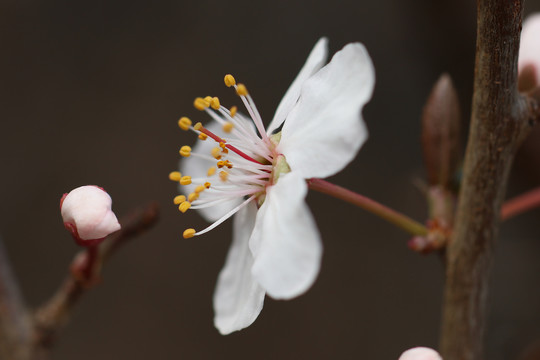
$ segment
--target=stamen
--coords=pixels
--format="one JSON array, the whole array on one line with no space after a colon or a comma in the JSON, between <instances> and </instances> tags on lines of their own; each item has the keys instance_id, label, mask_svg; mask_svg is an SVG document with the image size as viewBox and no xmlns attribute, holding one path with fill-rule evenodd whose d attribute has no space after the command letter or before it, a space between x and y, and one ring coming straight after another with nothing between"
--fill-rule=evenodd
<instances>
[{"instance_id":1,"label":"stamen","mask_svg":"<svg viewBox=\"0 0 540 360\"><path fill-rule=\"evenodd\" d=\"M179 210L183 213L184 213L191 207L191 203L188 201L184 201L186 202L182 202L179 206Z\"/></svg>"},{"instance_id":2,"label":"stamen","mask_svg":"<svg viewBox=\"0 0 540 360\"><path fill-rule=\"evenodd\" d=\"M195 234L196 233L195 229L191 228L187 229L183 232L183 238L185 239L192 238Z\"/></svg>"},{"instance_id":3,"label":"stamen","mask_svg":"<svg viewBox=\"0 0 540 360\"><path fill-rule=\"evenodd\" d=\"M199 97L194 100L194 107L198 110L202 111L209 107L210 104L204 99L200 97Z\"/></svg>"},{"instance_id":4,"label":"stamen","mask_svg":"<svg viewBox=\"0 0 540 360\"><path fill-rule=\"evenodd\" d=\"M221 149L218 147L214 147L211 151L211 155L217 160L221 159Z\"/></svg>"},{"instance_id":5,"label":"stamen","mask_svg":"<svg viewBox=\"0 0 540 360\"><path fill-rule=\"evenodd\" d=\"M218 97L215 97L211 98L210 106L215 110L219 110L220 106L221 106Z\"/></svg>"},{"instance_id":6,"label":"stamen","mask_svg":"<svg viewBox=\"0 0 540 360\"><path fill-rule=\"evenodd\" d=\"M199 131L200 131L202 127L203 127L201 122L197 122L194 126L194 130Z\"/></svg>"},{"instance_id":7,"label":"stamen","mask_svg":"<svg viewBox=\"0 0 540 360\"><path fill-rule=\"evenodd\" d=\"M234 77L230 74L226 74L224 78L224 82L227 87L230 87L236 85L236 81Z\"/></svg>"},{"instance_id":8,"label":"stamen","mask_svg":"<svg viewBox=\"0 0 540 360\"><path fill-rule=\"evenodd\" d=\"M174 171L169 174L169 179L176 182L180 181L181 177L182 177L181 173L177 171Z\"/></svg>"},{"instance_id":9,"label":"stamen","mask_svg":"<svg viewBox=\"0 0 540 360\"><path fill-rule=\"evenodd\" d=\"M178 121L178 125L181 129L185 131L189 130L189 129L192 124L191 120L189 118L185 117L181 117Z\"/></svg>"},{"instance_id":10,"label":"stamen","mask_svg":"<svg viewBox=\"0 0 540 360\"><path fill-rule=\"evenodd\" d=\"M227 133L229 133L233 130L234 126L232 123L228 122L226 122L223 126L223 131Z\"/></svg>"},{"instance_id":11,"label":"stamen","mask_svg":"<svg viewBox=\"0 0 540 360\"><path fill-rule=\"evenodd\" d=\"M198 136L199 139L203 141L207 139L208 136L205 134L204 133L200 133Z\"/></svg>"},{"instance_id":12,"label":"stamen","mask_svg":"<svg viewBox=\"0 0 540 360\"><path fill-rule=\"evenodd\" d=\"M236 106L232 106L230 109L230 116L233 117L235 116L237 112L237 108Z\"/></svg>"},{"instance_id":13,"label":"stamen","mask_svg":"<svg viewBox=\"0 0 540 360\"><path fill-rule=\"evenodd\" d=\"M190 185L192 182L192 180L190 176L183 176L179 181L181 185Z\"/></svg>"},{"instance_id":14,"label":"stamen","mask_svg":"<svg viewBox=\"0 0 540 360\"><path fill-rule=\"evenodd\" d=\"M209 177L214 175L216 172L216 168L214 167L210 167L207 172L207 176Z\"/></svg>"},{"instance_id":15,"label":"stamen","mask_svg":"<svg viewBox=\"0 0 540 360\"><path fill-rule=\"evenodd\" d=\"M173 201L175 205L179 205L185 201L186 201L186 197L183 195L179 195L175 197Z\"/></svg>"},{"instance_id":16,"label":"stamen","mask_svg":"<svg viewBox=\"0 0 540 360\"><path fill-rule=\"evenodd\" d=\"M211 183L209 182L205 182L204 185L205 188L208 189L211 187Z\"/></svg>"},{"instance_id":17,"label":"stamen","mask_svg":"<svg viewBox=\"0 0 540 360\"><path fill-rule=\"evenodd\" d=\"M199 197L199 193L194 192L194 193L189 194L188 198L188 202L190 203L198 199Z\"/></svg>"},{"instance_id":18,"label":"stamen","mask_svg":"<svg viewBox=\"0 0 540 360\"><path fill-rule=\"evenodd\" d=\"M195 189L194 192L196 193L200 193L202 192L207 188L203 185L198 185Z\"/></svg>"},{"instance_id":19,"label":"stamen","mask_svg":"<svg viewBox=\"0 0 540 360\"><path fill-rule=\"evenodd\" d=\"M219 174L219 176L221 180L221 181L226 182L228 178L229 173L225 171L221 171Z\"/></svg>"},{"instance_id":20,"label":"stamen","mask_svg":"<svg viewBox=\"0 0 540 360\"><path fill-rule=\"evenodd\" d=\"M182 146L179 152L181 156L185 157L189 157L191 154L191 147L189 146Z\"/></svg>"},{"instance_id":21,"label":"stamen","mask_svg":"<svg viewBox=\"0 0 540 360\"><path fill-rule=\"evenodd\" d=\"M214 99L210 96L207 96L203 99L207 102L208 106L206 107L210 107L211 105L212 99Z\"/></svg>"},{"instance_id":22,"label":"stamen","mask_svg":"<svg viewBox=\"0 0 540 360\"><path fill-rule=\"evenodd\" d=\"M247 88L246 88L244 84L238 84L236 88L236 93L240 96L247 96L248 94Z\"/></svg>"}]
</instances>

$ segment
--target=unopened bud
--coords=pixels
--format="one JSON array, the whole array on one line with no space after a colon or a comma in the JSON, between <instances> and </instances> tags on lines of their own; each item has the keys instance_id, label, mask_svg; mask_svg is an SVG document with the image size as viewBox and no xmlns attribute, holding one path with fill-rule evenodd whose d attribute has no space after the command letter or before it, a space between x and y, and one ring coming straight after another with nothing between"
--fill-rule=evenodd
<instances>
[{"instance_id":1,"label":"unopened bud","mask_svg":"<svg viewBox=\"0 0 540 360\"><path fill-rule=\"evenodd\" d=\"M536 13L527 17L523 23L518 62L519 91L527 91L539 85L540 65L540 13Z\"/></svg>"},{"instance_id":2,"label":"unopened bud","mask_svg":"<svg viewBox=\"0 0 540 360\"><path fill-rule=\"evenodd\" d=\"M449 75L443 74L438 80L433 88L429 97L424 107L422 117L422 139L423 155L426 168L428 181L430 185L441 185L447 188L453 178L460 158L459 143L460 121L460 109L457 94Z\"/></svg>"},{"instance_id":3,"label":"unopened bud","mask_svg":"<svg viewBox=\"0 0 540 360\"><path fill-rule=\"evenodd\" d=\"M443 360L439 353L434 350L430 348L422 347L416 347L406 351L400 356L398 360Z\"/></svg>"},{"instance_id":4,"label":"unopened bud","mask_svg":"<svg viewBox=\"0 0 540 360\"><path fill-rule=\"evenodd\" d=\"M69 230L78 244L82 246L90 246L95 245L102 241L106 236L120 229L121 227L115 215L111 209L112 201L111 197L101 188L91 185L79 187L64 195L60 202L61 213L65 227Z\"/></svg>"}]
</instances>

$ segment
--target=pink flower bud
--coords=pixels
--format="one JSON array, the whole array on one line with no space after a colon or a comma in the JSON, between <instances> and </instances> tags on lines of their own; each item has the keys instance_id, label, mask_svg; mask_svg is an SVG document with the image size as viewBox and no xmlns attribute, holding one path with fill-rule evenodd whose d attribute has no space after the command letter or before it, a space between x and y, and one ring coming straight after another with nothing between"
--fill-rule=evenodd
<instances>
[{"instance_id":1,"label":"pink flower bud","mask_svg":"<svg viewBox=\"0 0 540 360\"><path fill-rule=\"evenodd\" d=\"M64 194L60 202L61 214L64 222L64 226L69 230L78 244L82 246L90 246L95 245L102 241L106 236L120 229L121 227L115 215L111 209L112 201L111 197L102 188L91 185L76 188L68 194Z\"/></svg>"},{"instance_id":2,"label":"pink flower bud","mask_svg":"<svg viewBox=\"0 0 540 360\"><path fill-rule=\"evenodd\" d=\"M540 13L534 13L526 18L523 24L519 54L518 67L518 71L521 75L526 68L531 72L530 76L533 77L534 84L538 84L540 68Z\"/></svg>"},{"instance_id":3,"label":"pink flower bud","mask_svg":"<svg viewBox=\"0 0 540 360\"><path fill-rule=\"evenodd\" d=\"M434 350L430 348L422 347L418 347L407 350L403 353L398 360L442 360L442 357Z\"/></svg>"}]
</instances>

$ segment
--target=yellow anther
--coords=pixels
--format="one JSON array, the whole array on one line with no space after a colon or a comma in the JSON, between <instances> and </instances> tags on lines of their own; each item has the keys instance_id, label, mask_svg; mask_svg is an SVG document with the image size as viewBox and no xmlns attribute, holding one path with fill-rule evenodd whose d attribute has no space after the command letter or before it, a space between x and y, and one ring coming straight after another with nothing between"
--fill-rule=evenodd
<instances>
[{"instance_id":1,"label":"yellow anther","mask_svg":"<svg viewBox=\"0 0 540 360\"><path fill-rule=\"evenodd\" d=\"M194 126L194 130L200 131L203 127L202 123L201 122L197 122Z\"/></svg>"},{"instance_id":2,"label":"yellow anther","mask_svg":"<svg viewBox=\"0 0 540 360\"><path fill-rule=\"evenodd\" d=\"M221 105L218 97L214 97L212 98L211 99L210 106L215 110L219 110Z\"/></svg>"},{"instance_id":3,"label":"yellow anther","mask_svg":"<svg viewBox=\"0 0 540 360\"><path fill-rule=\"evenodd\" d=\"M181 177L182 177L181 173L177 171L174 171L169 174L169 179L173 181L180 181Z\"/></svg>"},{"instance_id":4,"label":"yellow anther","mask_svg":"<svg viewBox=\"0 0 540 360\"><path fill-rule=\"evenodd\" d=\"M216 159L218 160L221 159L221 149L218 147L214 147L211 151L211 155Z\"/></svg>"},{"instance_id":5,"label":"yellow anther","mask_svg":"<svg viewBox=\"0 0 540 360\"><path fill-rule=\"evenodd\" d=\"M236 90L237 94L240 96L247 96L248 94L247 88L242 84L238 84Z\"/></svg>"},{"instance_id":6,"label":"yellow anther","mask_svg":"<svg viewBox=\"0 0 540 360\"><path fill-rule=\"evenodd\" d=\"M218 161L217 163L217 167L219 168L223 168L221 167L225 166L225 162L223 161Z\"/></svg>"},{"instance_id":7,"label":"yellow anther","mask_svg":"<svg viewBox=\"0 0 540 360\"><path fill-rule=\"evenodd\" d=\"M190 126L191 126L192 122L189 118L185 117L181 117L178 121L178 125L181 129L186 131L189 130Z\"/></svg>"},{"instance_id":8,"label":"yellow anther","mask_svg":"<svg viewBox=\"0 0 540 360\"><path fill-rule=\"evenodd\" d=\"M183 213L184 213L191 207L191 203L188 201L184 201L186 202L182 202L179 206L179 210Z\"/></svg>"},{"instance_id":9,"label":"yellow anther","mask_svg":"<svg viewBox=\"0 0 540 360\"><path fill-rule=\"evenodd\" d=\"M186 201L186 197L183 195L179 195L175 197L173 201L175 205L179 205L184 202Z\"/></svg>"},{"instance_id":10,"label":"yellow anther","mask_svg":"<svg viewBox=\"0 0 540 360\"><path fill-rule=\"evenodd\" d=\"M200 97L199 97L194 100L194 107L198 110L202 111L209 107L209 103L204 99Z\"/></svg>"},{"instance_id":11,"label":"yellow anther","mask_svg":"<svg viewBox=\"0 0 540 360\"><path fill-rule=\"evenodd\" d=\"M207 188L203 185L199 185L195 188L194 192L196 193L200 193L206 189Z\"/></svg>"},{"instance_id":12,"label":"yellow anther","mask_svg":"<svg viewBox=\"0 0 540 360\"><path fill-rule=\"evenodd\" d=\"M219 174L220 179L224 182L226 182L228 178L228 174L229 175L226 171L221 171Z\"/></svg>"},{"instance_id":13,"label":"yellow anther","mask_svg":"<svg viewBox=\"0 0 540 360\"><path fill-rule=\"evenodd\" d=\"M199 139L204 141L205 140L209 137L204 133L199 133L198 137Z\"/></svg>"},{"instance_id":14,"label":"yellow anther","mask_svg":"<svg viewBox=\"0 0 540 360\"><path fill-rule=\"evenodd\" d=\"M223 124L223 131L227 133L230 133L234 127L233 123L227 122Z\"/></svg>"},{"instance_id":15,"label":"yellow anther","mask_svg":"<svg viewBox=\"0 0 540 360\"><path fill-rule=\"evenodd\" d=\"M204 100L207 104L207 108L208 107L211 105L212 97L210 96L206 96L204 99Z\"/></svg>"},{"instance_id":16,"label":"yellow anther","mask_svg":"<svg viewBox=\"0 0 540 360\"><path fill-rule=\"evenodd\" d=\"M229 160L225 160L224 164L228 169L229 167L229 169L233 167L233 165Z\"/></svg>"},{"instance_id":17,"label":"yellow anther","mask_svg":"<svg viewBox=\"0 0 540 360\"><path fill-rule=\"evenodd\" d=\"M226 74L224 78L224 82L227 87L230 87L236 85L236 81L234 77L230 74Z\"/></svg>"},{"instance_id":18,"label":"yellow anther","mask_svg":"<svg viewBox=\"0 0 540 360\"><path fill-rule=\"evenodd\" d=\"M207 172L207 176L209 176L209 177L215 174L216 172L216 168L214 167L210 167Z\"/></svg>"},{"instance_id":19,"label":"yellow anther","mask_svg":"<svg viewBox=\"0 0 540 360\"><path fill-rule=\"evenodd\" d=\"M191 147L189 146L182 146L179 152L181 156L188 157L191 155Z\"/></svg>"},{"instance_id":20,"label":"yellow anther","mask_svg":"<svg viewBox=\"0 0 540 360\"><path fill-rule=\"evenodd\" d=\"M192 193L190 194L189 194L188 198L188 202L190 203L198 199L199 198L199 194L197 193Z\"/></svg>"},{"instance_id":21,"label":"yellow anther","mask_svg":"<svg viewBox=\"0 0 540 360\"><path fill-rule=\"evenodd\" d=\"M230 110L230 116L233 117L235 116L237 112L237 108L236 106L232 106Z\"/></svg>"},{"instance_id":22,"label":"yellow anther","mask_svg":"<svg viewBox=\"0 0 540 360\"><path fill-rule=\"evenodd\" d=\"M192 238L195 234L196 233L195 229L191 228L187 229L183 232L183 238L185 239Z\"/></svg>"},{"instance_id":23,"label":"yellow anther","mask_svg":"<svg viewBox=\"0 0 540 360\"><path fill-rule=\"evenodd\" d=\"M190 176L183 176L180 180L180 184L183 185L190 185L192 181Z\"/></svg>"},{"instance_id":24,"label":"yellow anther","mask_svg":"<svg viewBox=\"0 0 540 360\"><path fill-rule=\"evenodd\" d=\"M204 185L205 188L208 189L211 187L211 183L209 182L205 182Z\"/></svg>"}]
</instances>

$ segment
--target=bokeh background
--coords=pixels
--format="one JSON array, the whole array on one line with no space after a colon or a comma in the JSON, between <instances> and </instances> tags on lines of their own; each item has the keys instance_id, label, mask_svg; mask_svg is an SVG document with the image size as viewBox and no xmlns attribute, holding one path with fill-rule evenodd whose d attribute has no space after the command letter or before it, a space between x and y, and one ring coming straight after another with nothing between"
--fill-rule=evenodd
<instances>
[{"instance_id":1,"label":"bokeh background","mask_svg":"<svg viewBox=\"0 0 540 360\"><path fill-rule=\"evenodd\" d=\"M204 122L205 116L191 107L194 96L219 95L228 106L239 102L223 84L223 75L230 72L247 85L267 122L319 36L329 36L332 54L351 41L364 42L376 66L377 82L372 100L363 111L371 135L353 164L330 180L385 203L421 221L426 217L426 202L415 184L424 177L419 138L421 109L434 82L443 71L451 73L459 93L466 132L472 87L475 41L475 6L473 1L391 0L367 1L140 1L1 0L0 5L0 200L0 230L28 303L34 307L45 301L60 283L77 248L62 225L57 203L63 193L83 184L100 184L112 195L117 216L152 200L161 205L161 219L157 226L122 249L105 268L103 283L84 297L60 337L54 359L331 359L396 359L403 350L418 345L437 347L443 275L443 268L437 255L421 256L407 249L408 235L366 212L321 194L309 193L308 200L324 240L325 251L320 276L310 292L290 302L267 300L259 319L249 328L223 338L213 327L212 292L231 239L230 221L205 236L185 241L180 235L186 227L203 228L204 222L194 211L181 215L171 201L178 191L166 175L177 168L179 146L194 143L194 137L177 129L176 121L182 114ZM503 224L498 244L490 298L490 321L486 338L489 360L514 359L532 342L540 338L540 249L539 210ZM508 195L517 194L540 183L537 157L529 152L517 160ZM540 11L540 1L527 1L526 12Z\"/></svg>"}]
</instances>

